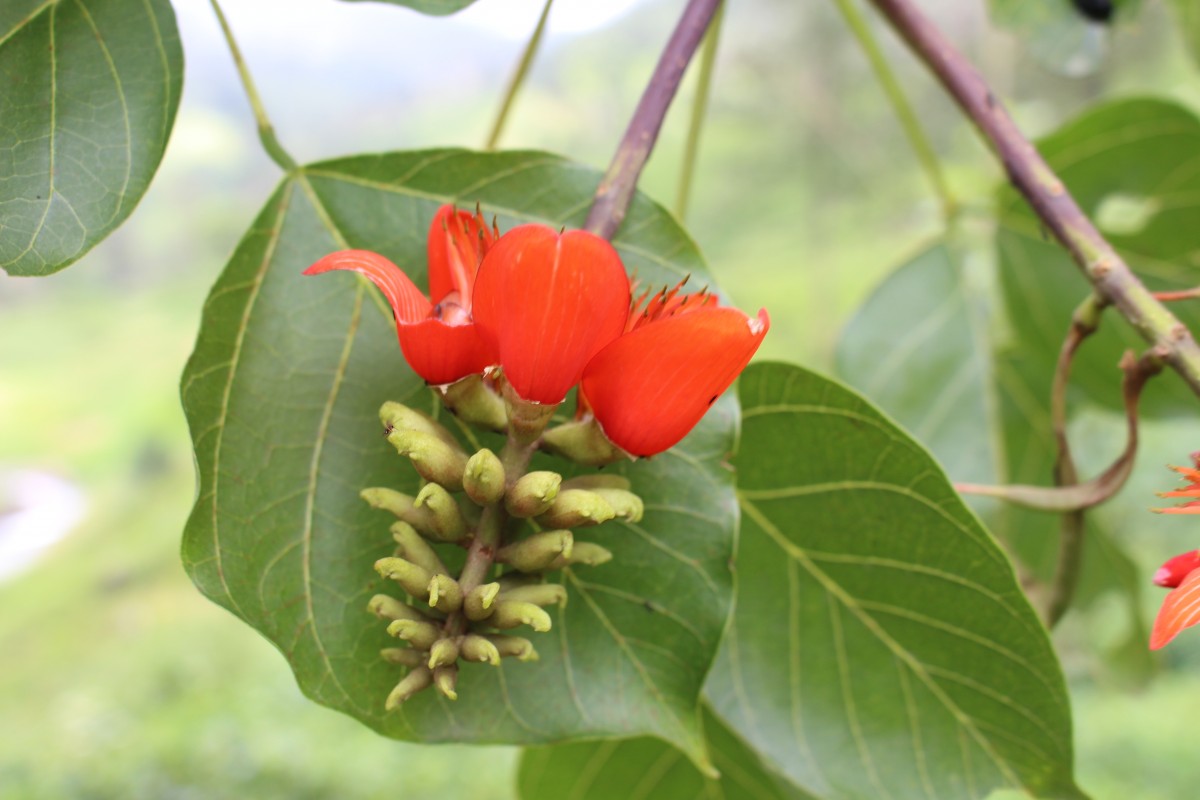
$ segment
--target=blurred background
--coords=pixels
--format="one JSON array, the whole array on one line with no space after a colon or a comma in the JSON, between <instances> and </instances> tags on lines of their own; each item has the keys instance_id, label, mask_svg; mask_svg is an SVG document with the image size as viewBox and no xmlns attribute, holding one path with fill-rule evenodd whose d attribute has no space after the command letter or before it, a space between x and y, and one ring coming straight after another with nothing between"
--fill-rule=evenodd
<instances>
[{"instance_id":1,"label":"blurred background","mask_svg":"<svg viewBox=\"0 0 1200 800\"><path fill-rule=\"evenodd\" d=\"M80 262L49 279L0 278L0 774L0 797L100 797L409 798L510 798L517 751L509 748L421 747L393 742L302 698L284 661L265 640L195 592L178 562L179 537L194 494L190 443L178 399L177 380L193 342L205 293L280 174L259 149L251 116L206 0L175 0L187 61L183 102L161 173L130 221ZM769 305L774 325L759 357L784 358L827 372L840 326L875 284L941 229L940 209L859 49L833 3L739 0L727 13L687 224L726 291L746 310ZM484 0L457 16L435 20L389 5L328 0L229 0L226 10L284 145L301 162L359 152L452 145L481 147L516 58L540 11L541 0ZM677 0L557 0L544 46L500 145L551 150L604 169L682 4ZM978 62L1030 135L1045 133L1095 99L1149 93L1200 109L1200 72L1188 61L1161 0L1145 0L1135 22L1081 29L1099 67L1053 71L989 21L982 0L932 0L923 4ZM1179 798L1194 792L1196 698L1200 696L1200 647L1181 641L1165 671L1138 691L1115 685L1072 652L1079 637L1103 633L1068 627L1059 637L1074 696L1080 783L1098 797ZM940 91L889 35L882 40L961 198L985 208L1000 172ZM687 81L641 187L669 208L674 204L692 80ZM1149 486L1168 489L1173 479L1161 467L1198 445L1160 438L1144 454ZM1146 547L1146 578L1163 550Z\"/></svg>"}]
</instances>

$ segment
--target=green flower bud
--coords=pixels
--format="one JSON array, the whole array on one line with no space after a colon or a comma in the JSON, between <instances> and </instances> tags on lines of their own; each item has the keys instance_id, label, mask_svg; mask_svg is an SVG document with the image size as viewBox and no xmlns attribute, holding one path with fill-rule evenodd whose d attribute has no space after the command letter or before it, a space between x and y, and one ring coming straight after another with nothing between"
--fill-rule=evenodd
<instances>
[{"instance_id":1,"label":"green flower bud","mask_svg":"<svg viewBox=\"0 0 1200 800\"><path fill-rule=\"evenodd\" d=\"M382 577L396 581L411 595L415 597L424 597L427 593L427 588L432 577L432 573L428 570L404 559L395 557L385 557L377 561L374 566L376 570Z\"/></svg>"},{"instance_id":2,"label":"green flower bud","mask_svg":"<svg viewBox=\"0 0 1200 800\"><path fill-rule=\"evenodd\" d=\"M459 583L448 575L433 575L427 587L429 605L445 613L452 613L462 607L464 598Z\"/></svg>"},{"instance_id":3,"label":"green flower bud","mask_svg":"<svg viewBox=\"0 0 1200 800\"><path fill-rule=\"evenodd\" d=\"M424 651L429 649L441 636L441 628L428 622L417 621L406 619L397 619L388 625L387 634L408 641L413 648Z\"/></svg>"},{"instance_id":4,"label":"green flower bud","mask_svg":"<svg viewBox=\"0 0 1200 800\"><path fill-rule=\"evenodd\" d=\"M576 542L570 554L562 557L555 562L551 568L556 569L571 565L599 566L611 560L613 556L611 552L596 544L588 542Z\"/></svg>"},{"instance_id":5,"label":"green flower bud","mask_svg":"<svg viewBox=\"0 0 1200 800\"><path fill-rule=\"evenodd\" d=\"M427 615L395 598L384 594L377 594L371 598L367 607L368 611L385 620L409 619L415 621L433 621Z\"/></svg>"},{"instance_id":6,"label":"green flower bud","mask_svg":"<svg viewBox=\"0 0 1200 800\"><path fill-rule=\"evenodd\" d=\"M395 429L386 438L397 450L399 454L410 459L419 475L431 482L438 484L454 492L461 489L467 456L457 444L450 444L435 435L420 431Z\"/></svg>"},{"instance_id":7,"label":"green flower bud","mask_svg":"<svg viewBox=\"0 0 1200 800\"><path fill-rule=\"evenodd\" d=\"M472 455L467 461L463 481L464 489L469 497L478 505L485 506L498 502L505 494L506 478L503 466L499 459L492 451L485 448Z\"/></svg>"},{"instance_id":8,"label":"green flower bud","mask_svg":"<svg viewBox=\"0 0 1200 800\"><path fill-rule=\"evenodd\" d=\"M570 528L600 524L615 517L617 513L608 502L598 494L590 490L572 489L561 492L547 511L538 517L538 522L546 527L561 528Z\"/></svg>"},{"instance_id":9,"label":"green flower bud","mask_svg":"<svg viewBox=\"0 0 1200 800\"><path fill-rule=\"evenodd\" d=\"M400 546L400 556L434 574L448 574L448 570L434 550L424 538L409 524L403 521L398 521L391 526L391 531L394 539Z\"/></svg>"},{"instance_id":10,"label":"green flower bud","mask_svg":"<svg viewBox=\"0 0 1200 800\"><path fill-rule=\"evenodd\" d=\"M455 663L459 656L460 649L453 639L446 638L442 638L433 643L430 649L428 663L430 669Z\"/></svg>"},{"instance_id":11,"label":"green flower bud","mask_svg":"<svg viewBox=\"0 0 1200 800\"><path fill-rule=\"evenodd\" d=\"M533 661L538 660L538 654L529 640L522 637L499 634L491 634L484 637L493 644L501 657L514 657L521 661Z\"/></svg>"},{"instance_id":12,"label":"green flower bud","mask_svg":"<svg viewBox=\"0 0 1200 800\"><path fill-rule=\"evenodd\" d=\"M456 441L451 433L444 427L427 414L395 402L389 401L384 403L379 412L380 419L384 426L385 430L389 435L393 430L412 431L434 435L449 445L455 445Z\"/></svg>"},{"instance_id":13,"label":"green flower bud","mask_svg":"<svg viewBox=\"0 0 1200 800\"><path fill-rule=\"evenodd\" d=\"M439 389L444 405L462 421L478 427L503 433L509 424L504 402L500 395L488 387L481 375L472 375Z\"/></svg>"},{"instance_id":14,"label":"green flower bud","mask_svg":"<svg viewBox=\"0 0 1200 800\"><path fill-rule=\"evenodd\" d=\"M622 450L607 439L600 426L592 417L585 420L569 422L546 431L541 438L542 449L562 456L577 463L589 466L601 466L630 458L629 454Z\"/></svg>"},{"instance_id":15,"label":"green flower bud","mask_svg":"<svg viewBox=\"0 0 1200 800\"><path fill-rule=\"evenodd\" d=\"M458 677L458 668L454 665L449 665L436 668L433 673L435 686L444 696L451 700L457 700L456 686Z\"/></svg>"},{"instance_id":16,"label":"green flower bud","mask_svg":"<svg viewBox=\"0 0 1200 800\"><path fill-rule=\"evenodd\" d=\"M505 497L505 507L512 516L522 518L534 517L547 511L558 496L562 478L559 474L547 471L534 471L526 474L516 481Z\"/></svg>"},{"instance_id":17,"label":"green flower bud","mask_svg":"<svg viewBox=\"0 0 1200 800\"><path fill-rule=\"evenodd\" d=\"M385 487L373 487L361 491L360 496L373 508L386 510L411 525L423 536L435 536L433 514L428 508L415 508L415 497Z\"/></svg>"},{"instance_id":18,"label":"green flower bud","mask_svg":"<svg viewBox=\"0 0 1200 800\"><path fill-rule=\"evenodd\" d=\"M572 531L566 530L552 530L533 534L523 539L500 548L496 553L497 560L510 565L515 569L524 572L534 572L550 568L559 558L569 558L574 544Z\"/></svg>"},{"instance_id":19,"label":"green flower bud","mask_svg":"<svg viewBox=\"0 0 1200 800\"><path fill-rule=\"evenodd\" d=\"M621 489L627 491L631 489L631 483L627 477L613 473L593 473L573 477L563 482L562 489L584 489L588 490L609 489Z\"/></svg>"},{"instance_id":20,"label":"green flower bud","mask_svg":"<svg viewBox=\"0 0 1200 800\"><path fill-rule=\"evenodd\" d=\"M492 615L494 602L501 589L501 585L497 583L491 583L478 586L468 592L463 600L462 610L467 619L473 621L481 621Z\"/></svg>"},{"instance_id":21,"label":"green flower bud","mask_svg":"<svg viewBox=\"0 0 1200 800\"><path fill-rule=\"evenodd\" d=\"M562 584L554 583L542 583L518 587L501 592L497 602L516 601L531 603L538 606L547 606L554 605L565 606L567 599L567 590Z\"/></svg>"},{"instance_id":22,"label":"green flower bud","mask_svg":"<svg viewBox=\"0 0 1200 800\"><path fill-rule=\"evenodd\" d=\"M436 483L429 483L422 488L415 499L414 504L417 508L428 508L432 513L436 537L444 541L455 542L462 540L467 535L468 529L466 521L456 501L445 488Z\"/></svg>"},{"instance_id":23,"label":"green flower bud","mask_svg":"<svg viewBox=\"0 0 1200 800\"><path fill-rule=\"evenodd\" d=\"M550 630L552 625L551 618L542 608L529 602L519 601L510 601L499 599L495 604L495 609L492 615L488 620L488 624L497 628L504 629L516 627L522 625L528 625L538 632L546 632Z\"/></svg>"},{"instance_id":24,"label":"green flower bud","mask_svg":"<svg viewBox=\"0 0 1200 800\"><path fill-rule=\"evenodd\" d=\"M639 496L625 489L611 488L597 488L590 491L604 500L612 507L617 517L633 523L641 521L644 513L644 503Z\"/></svg>"},{"instance_id":25,"label":"green flower bud","mask_svg":"<svg viewBox=\"0 0 1200 800\"><path fill-rule=\"evenodd\" d=\"M462 658L468 661L482 662L497 666L500 662L500 654L496 646L486 637L475 634L469 633L464 636L460 646L460 653Z\"/></svg>"},{"instance_id":26,"label":"green flower bud","mask_svg":"<svg viewBox=\"0 0 1200 800\"><path fill-rule=\"evenodd\" d=\"M385 703L385 710L392 711L399 707L402 703L417 693L429 687L433 681L433 672L426 667L418 667L409 672L396 686L389 695Z\"/></svg>"},{"instance_id":27,"label":"green flower bud","mask_svg":"<svg viewBox=\"0 0 1200 800\"><path fill-rule=\"evenodd\" d=\"M380 651L381 657L390 664L414 668L423 666L427 660L426 655L423 651L419 651L412 648L405 647L403 648L385 648Z\"/></svg>"}]
</instances>

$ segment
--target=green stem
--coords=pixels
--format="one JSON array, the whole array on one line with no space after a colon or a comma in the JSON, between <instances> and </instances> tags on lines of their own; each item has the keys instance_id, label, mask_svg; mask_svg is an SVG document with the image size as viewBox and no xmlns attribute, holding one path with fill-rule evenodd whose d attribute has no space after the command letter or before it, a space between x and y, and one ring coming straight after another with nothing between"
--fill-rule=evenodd
<instances>
[{"instance_id":1,"label":"green stem","mask_svg":"<svg viewBox=\"0 0 1200 800\"><path fill-rule=\"evenodd\" d=\"M279 142L248 68L225 16L217 0L209 0L219 23L256 121L260 140L267 154L281 169L290 174L298 169L297 163L286 151Z\"/></svg>"},{"instance_id":2,"label":"green stem","mask_svg":"<svg viewBox=\"0 0 1200 800\"><path fill-rule=\"evenodd\" d=\"M933 148L916 114L903 91L869 26L853 0L835 0L847 24L863 50L903 129L913 150L940 200L944 219L948 225L954 219L958 204L950 189Z\"/></svg>"},{"instance_id":3,"label":"green stem","mask_svg":"<svg viewBox=\"0 0 1200 800\"><path fill-rule=\"evenodd\" d=\"M502 133L516 96L523 85L543 37L553 0L546 0L535 28L525 47L516 69L510 79L502 103L487 139L484 150L495 150Z\"/></svg>"},{"instance_id":4,"label":"green stem","mask_svg":"<svg viewBox=\"0 0 1200 800\"><path fill-rule=\"evenodd\" d=\"M690 118L675 206L675 215L681 222L686 219L695 169L698 158L699 142L711 92L711 84L721 24L724 16L725 2L721 2L705 36L702 47L700 67Z\"/></svg>"}]
</instances>

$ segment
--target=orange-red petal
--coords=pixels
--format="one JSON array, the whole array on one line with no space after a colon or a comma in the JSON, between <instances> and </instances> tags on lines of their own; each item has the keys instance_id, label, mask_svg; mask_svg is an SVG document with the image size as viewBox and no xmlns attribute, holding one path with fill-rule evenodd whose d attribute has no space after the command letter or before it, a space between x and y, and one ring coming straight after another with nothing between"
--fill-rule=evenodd
<instances>
[{"instance_id":1,"label":"orange-red petal","mask_svg":"<svg viewBox=\"0 0 1200 800\"><path fill-rule=\"evenodd\" d=\"M451 205L444 205L438 209L431 223L427 243L428 271L431 301L436 304L453 291L457 291L469 310L475 276L483 257L495 240L494 232L487 226L481 214L457 210Z\"/></svg>"},{"instance_id":2,"label":"orange-red petal","mask_svg":"<svg viewBox=\"0 0 1200 800\"><path fill-rule=\"evenodd\" d=\"M495 363L490 350L480 336L477 328L474 324L448 325L436 319L431 318L412 324L397 324L397 333L403 354L410 367L428 383L436 385L451 383L469 375L478 374Z\"/></svg>"},{"instance_id":3,"label":"orange-red petal","mask_svg":"<svg viewBox=\"0 0 1200 800\"><path fill-rule=\"evenodd\" d=\"M1159 649L1167 644L1183 630L1200 622L1200 568L1188 573L1177 588L1168 593L1156 618L1152 629L1149 647L1153 650Z\"/></svg>"},{"instance_id":4,"label":"orange-red petal","mask_svg":"<svg viewBox=\"0 0 1200 800\"><path fill-rule=\"evenodd\" d=\"M491 247L479 269L472 297L472 314L485 340L493 347L510 385L525 400L550 404L559 403L577 382L590 358L621 333L628 317L630 296L629 282L618 254L605 239L576 229L562 234L544 225L520 225L506 233Z\"/></svg>"},{"instance_id":5,"label":"orange-red petal","mask_svg":"<svg viewBox=\"0 0 1200 800\"><path fill-rule=\"evenodd\" d=\"M684 437L747 365L769 328L769 317L764 309L753 319L738 309L701 305L696 309L645 324L617 339L595 356L584 371L581 389L590 408L612 442L633 455L648 456L668 449Z\"/></svg>"},{"instance_id":6,"label":"orange-red petal","mask_svg":"<svg viewBox=\"0 0 1200 800\"><path fill-rule=\"evenodd\" d=\"M303 275L314 275L336 270L345 270L357 272L367 277L382 291L389 303L399 323L413 323L429 317L433 308L430 301L402 270L390 260L374 252L362 250L344 250L326 256L304 270Z\"/></svg>"},{"instance_id":7,"label":"orange-red petal","mask_svg":"<svg viewBox=\"0 0 1200 800\"><path fill-rule=\"evenodd\" d=\"M1185 576L1194 570L1200 568L1200 550L1195 550L1174 557L1165 562L1155 573L1153 581L1156 585L1168 588L1173 588L1179 586Z\"/></svg>"}]
</instances>

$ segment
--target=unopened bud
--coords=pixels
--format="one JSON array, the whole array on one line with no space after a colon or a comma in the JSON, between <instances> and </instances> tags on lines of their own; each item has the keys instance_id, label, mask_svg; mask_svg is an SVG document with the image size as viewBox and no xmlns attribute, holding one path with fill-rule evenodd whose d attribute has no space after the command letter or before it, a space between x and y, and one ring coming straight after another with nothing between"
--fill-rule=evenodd
<instances>
[{"instance_id":1,"label":"unopened bud","mask_svg":"<svg viewBox=\"0 0 1200 800\"><path fill-rule=\"evenodd\" d=\"M497 583L490 583L478 586L468 592L463 600L463 613L470 621L480 621L492 616L494 602L501 589L501 585Z\"/></svg>"},{"instance_id":2,"label":"unopened bud","mask_svg":"<svg viewBox=\"0 0 1200 800\"><path fill-rule=\"evenodd\" d=\"M429 605L445 613L452 613L462 607L464 597L459 583L448 575L443 574L433 576L427 586Z\"/></svg>"},{"instance_id":3,"label":"unopened bud","mask_svg":"<svg viewBox=\"0 0 1200 800\"><path fill-rule=\"evenodd\" d=\"M408 431L415 431L436 436L448 444L455 444L456 441L451 433L431 417L423 412L408 407L396 402L389 401L384 403L380 409L379 415L385 429L388 434L395 430Z\"/></svg>"},{"instance_id":4,"label":"unopened bud","mask_svg":"<svg viewBox=\"0 0 1200 800\"><path fill-rule=\"evenodd\" d=\"M439 389L443 403L460 419L471 425L499 432L506 431L508 420L503 399L487 385L483 377L479 375L473 375Z\"/></svg>"},{"instance_id":5,"label":"unopened bud","mask_svg":"<svg viewBox=\"0 0 1200 800\"><path fill-rule=\"evenodd\" d=\"M393 537L400 547L400 555L407 560L421 567L434 574L447 574L448 570L429 543L409 524L403 521L398 521L390 527Z\"/></svg>"},{"instance_id":6,"label":"unopened bud","mask_svg":"<svg viewBox=\"0 0 1200 800\"><path fill-rule=\"evenodd\" d=\"M500 548L497 552L497 560L508 564L521 572L533 572L547 569L560 558L569 558L572 552L574 542L572 532L568 530L553 530L535 533L521 540Z\"/></svg>"},{"instance_id":7,"label":"unopened bud","mask_svg":"<svg viewBox=\"0 0 1200 800\"><path fill-rule=\"evenodd\" d=\"M399 707L402 703L417 693L429 687L433 681L433 672L426 667L418 667L409 672L396 686L389 695L385 703L386 711L392 711Z\"/></svg>"},{"instance_id":8,"label":"unopened bud","mask_svg":"<svg viewBox=\"0 0 1200 800\"><path fill-rule=\"evenodd\" d=\"M644 514L644 503L639 496L625 489L611 488L596 488L591 491L609 504L615 512L616 517L634 523L641 521Z\"/></svg>"},{"instance_id":9,"label":"unopened bud","mask_svg":"<svg viewBox=\"0 0 1200 800\"><path fill-rule=\"evenodd\" d=\"M538 655L531 642L527 639L522 637L499 634L494 634L484 637L496 647L497 651L501 657L514 657L521 661L533 661L538 660Z\"/></svg>"},{"instance_id":10,"label":"unopened bud","mask_svg":"<svg viewBox=\"0 0 1200 800\"><path fill-rule=\"evenodd\" d=\"M593 491L578 489L573 489L561 492L547 511L538 517L539 523L548 527L563 528L570 528L600 524L615 517L617 511L602 497Z\"/></svg>"},{"instance_id":11,"label":"unopened bud","mask_svg":"<svg viewBox=\"0 0 1200 800\"><path fill-rule=\"evenodd\" d=\"M373 508L387 510L400 519L410 524L423 536L434 536L433 513L427 508L415 508L415 497L385 487L374 487L362 490L359 495Z\"/></svg>"},{"instance_id":12,"label":"unopened bud","mask_svg":"<svg viewBox=\"0 0 1200 800\"><path fill-rule=\"evenodd\" d=\"M434 529L437 537L443 541L458 542L467 535L467 524L456 501L444 487L436 483L429 483L422 488L413 502L417 508L425 508L432 512Z\"/></svg>"},{"instance_id":13,"label":"unopened bud","mask_svg":"<svg viewBox=\"0 0 1200 800\"><path fill-rule=\"evenodd\" d=\"M417 650L428 650L441 636L441 629L432 623L416 621L405 619L398 619L389 624L387 628L387 634L405 640Z\"/></svg>"},{"instance_id":14,"label":"unopened bud","mask_svg":"<svg viewBox=\"0 0 1200 800\"><path fill-rule=\"evenodd\" d=\"M499 459L492 451L485 448L472 455L467 461L463 479L464 490L473 501L482 506L490 505L497 502L505 495L506 478L503 466Z\"/></svg>"},{"instance_id":15,"label":"unopened bud","mask_svg":"<svg viewBox=\"0 0 1200 800\"><path fill-rule=\"evenodd\" d=\"M611 560L613 556L611 552L597 544L586 542L576 542L570 554L559 559L552 566L553 570L570 565L599 566Z\"/></svg>"},{"instance_id":16,"label":"unopened bud","mask_svg":"<svg viewBox=\"0 0 1200 800\"><path fill-rule=\"evenodd\" d=\"M436 668L433 673L435 686L444 696L451 700L457 700L456 686L458 677L458 668L454 665L449 665Z\"/></svg>"},{"instance_id":17,"label":"unopened bud","mask_svg":"<svg viewBox=\"0 0 1200 800\"><path fill-rule=\"evenodd\" d=\"M461 657L467 661L471 661L488 663L495 666L500 664L500 654L496 646L488 639L480 635L468 633L463 638L460 648Z\"/></svg>"},{"instance_id":18,"label":"unopened bud","mask_svg":"<svg viewBox=\"0 0 1200 800\"><path fill-rule=\"evenodd\" d=\"M547 471L534 471L526 474L516 481L505 497L505 509L514 517L527 518L539 515L547 511L558 496L562 478L559 474Z\"/></svg>"},{"instance_id":19,"label":"unopened bud","mask_svg":"<svg viewBox=\"0 0 1200 800\"><path fill-rule=\"evenodd\" d=\"M600 426L593 418L570 422L546 431L542 437L542 448L580 464L591 466L601 466L630 458L629 454L622 450L607 439Z\"/></svg>"},{"instance_id":20,"label":"unopened bud","mask_svg":"<svg viewBox=\"0 0 1200 800\"><path fill-rule=\"evenodd\" d=\"M606 489L615 489L630 490L632 485L628 478L615 473L592 473L573 477L563 482L562 489L585 489L589 490Z\"/></svg>"},{"instance_id":21,"label":"unopened bud","mask_svg":"<svg viewBox=\"0 0 1200 800\"><path fill-rule=\"evenodd\" d=\"M396 581L411 595L415 597L424 597L427 593L427 588L432 577L432 573L428 570L402 558L394 557L385 557L377 561L374 566L376 570L382 577Z\"/></svg>"},{"instance_id":22,"label":"unopened bud","mask_svg":"<svg viewBox=\"0 0 1200 800\"><path fill-rule=\"evenodd\" d=\"M567 590L562 584L554 583L542 583L514 588L501 592L497 602L514 601L520 601L530 603L539 606L547 606L554 605L565 606L567 599Z\"/></svg>"},{"instance_id":23,"label":"unopened bud","mask_svg":"<svg viewBox=\"0 0 1200 800\"><path fill-rule=\"evenodd\" d=\"M389 620L406 619L416 621L431 621L427 615L395 598L384 594L377 594L370 599L367 610L382 619Z\"/></svg>"},{"instance_id":24,"label":"unopened bud","mask_svg":"<svg viewBox=\"0 0 1200 800\"><path fill-rule=\"evenodd\" d=\"M442 638L433 643L430 649L428 663L428 667L431 669L441 666L452 664L458 660L460 649L453 639L446 638Z\"/></svg>"},{"instance_id":25,"label":"unopened bud","mask_svg":"<svg viewBox=\"0 0 1200 800\"><path fill-rule=\"evenodd\" d=\"M495 609L487 624L502 629L511 628L526 624L538 632L546 632L550 630L552 625L551 618L542 608L529 602L517 601L507 601L500 598L495 604Z\"/></svg>"},{"instance_id":26,"label":"unopened bud","mask_svg":"<svg viewBox=\"0 0 1200 800\"><path fill-rule=\"evenodd\" d=\"M401 455L411 460L418 474L430 482L440 484L453 492L461 489L467 456L457 444L451 445L435 435L420 431L397 429L388 434L387 439Z\"/></svg>"},{"instance_id":27,"label":"unopened bud","mask_svg":"<svg viewBox=\"0 0 1200 800\"><path fill-rule=\"evenodd\" d=\"M403 648L385 648L380 651L381 657L390 664L415 668L425 665L427 659L425 653L412 648L405 647Z\"/></svg>"}]
</instances>

